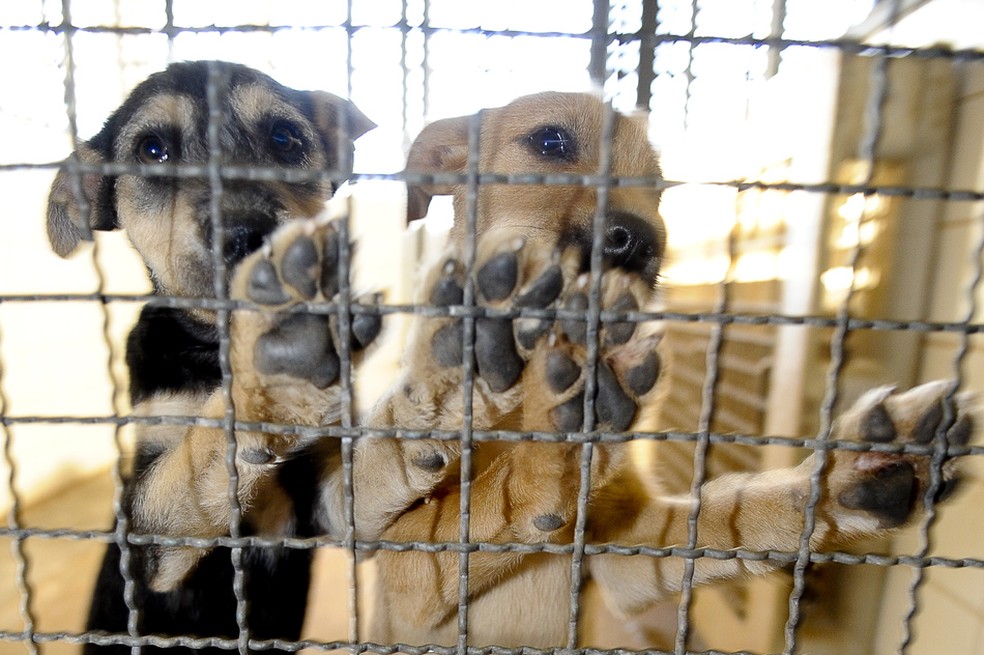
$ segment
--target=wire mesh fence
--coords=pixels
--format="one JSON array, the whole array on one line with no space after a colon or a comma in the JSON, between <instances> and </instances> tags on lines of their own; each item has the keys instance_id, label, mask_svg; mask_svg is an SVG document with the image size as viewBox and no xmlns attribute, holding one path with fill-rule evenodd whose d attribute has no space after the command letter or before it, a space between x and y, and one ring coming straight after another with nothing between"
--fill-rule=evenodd
<instances>
[{"instance_id":1,"label":"wire mesh fence","mask_svg":"<svg viewBox=\"0 0 984 655\"><path fill-rule=\"evenodd\" d=\"M980 92L984 51L960 32L961 17L943 2L846 2L820 10L809 2L678 3L624 2L463 3L428 1L330 3L314 8L291 3L73 3L15 3L3 10L0 45L24 69L7 71L0 117L11 144L0 165L14 195L46 189L54 170L65 170L78 199L90 175L198 181L209 190L211 293L203 298L154 293L127 248L100 235L82 257L46 272L13 249L38 245L27 258L43 258L41 240L16 236L6 254L0 298L0 397L9 520L0 535L9 545L0 648L34 653L112 644L139 652L174 646L228 650L475 653L644 651L661 653L934 652L942 629L970 654L984 606L962 594L984 565L971 520L976 487L957 498L953 522L936 509L946 463L958 458L976 467L982 446L949 444L942 432L925 444L843 441L834 435L834 418L869 387L953 378L940 425L954 425L957 391L981 388L979 294L984 245ZM240 184L339 184L354 181L346 216L339 221L339 289L332 302L302 302L293 310L336 320L339 373L338 415L320 425L244 420L233 398L231 315L252 305L229 297L223 195ZM413 301L405 275L447 231L439 216L409 239L384 235L407 262L388 271L386 302L364 302L355 255L387 253L374 211L393 209L366 201L386 182L464 185L465 271L475 268L479 189L493 185L581 186L595 193L586 309L493 309L480 305L469 273L459 302L446 307ZM227 58L248 63L295 87L328 89L354 101L381 126L359 141L352 176L340 145L333 165L314 170L230 163L222 154L226 99L219 66L208 65L204 160L163 166L89 161L76 153L131 87L168 61ZM480 122L469 122L467 166L459 175L401 173L411 139L431 119L497 106L522 93L594 86L605 99L595 171L589 174L506 174L481 171ZM583 424L575 431L519 431L474 423L475 324L489 318L580 319L587 325ZM377 314L390 321L451 317L462 319L461 424L452 429L366 426L354 379L353 321ZM409 541L357 536L353 464L359 443L371 437L394 437L403 442L434 439L460 446L458 539ZM134 452L132 430L221 430L228 483L229 528L219 537L134 530L124 484ZM531 441L579 446L572 539L560 544L472 540L473 488L483 446ZM344 525L330 534L255 534L243 526L237 435L252 432L336 443ZM123 340L140 306L214 312L219 413L135 411L128 401ZM840 452L919 456L929 471L918 524L892 545L882 542L850 551L812 547L829 459ZM815 452L798 549L710 548L697 531L705 482L723 474L791 465ZM564 557L564 640L553 644L476 643L472 635L474 557L513 553ZM223 548L230 561L234 630L219 637L149 632L131 556L149 547ZM639 460L655 459L686 505L687 541L661 544L595 542L589 524L592 465L609 444L637 445ZM361 573L379 552L457 553L453 643L378 643L367 635L365 619L375 581ZM601 302L606 211L612 189L660 189L670 248L658 303L629 312L606 311ZM672 360L658 417L625 433L596 426L601 330L612 323L662 324ZM258 548L339 555L342 580L311 605L301 638L256 636L243 554ZM658 617L591 619L601 601L587 594L591 559L604 555L682 561L682 577ZM71 576L73 544L117 547L125 630L84 629L91 585L66 600L55 581ZM626 177L612 173L616 112L649 111L648 134L663 147L663 175ZM80 526L71 516L31 513L75 494L92 471L113 478L111 504L98 507L113 527ZM708 561L776 564L778 582L764 590L754 583L701 594L694 571ZM14 200L6 222L42 227L44 208ZM387 385L400 354L399 345L368 375L370 387ZM947 621L934 627L943 597L960 599ZM328 635L316 626L341 617L340 633ZM624 642L591 641L608 628ZM544 599L515 598L517 608Z\"/></svg>"}]
</instances>

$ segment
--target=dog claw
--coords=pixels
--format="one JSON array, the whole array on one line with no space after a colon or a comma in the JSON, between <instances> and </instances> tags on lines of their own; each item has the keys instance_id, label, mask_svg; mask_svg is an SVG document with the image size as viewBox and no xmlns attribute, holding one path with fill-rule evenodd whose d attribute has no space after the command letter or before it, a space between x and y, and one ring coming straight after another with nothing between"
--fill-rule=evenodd
<instances>
[{"instance_id":1,"label":"dog claw","mask_svg":"<svg viewBox=\"0 0 984 655\"><path fill-rule=\"evenodd\" d=\"M254 360L258 371L266 375L283 374L306 380L322 390L335 382L339 373L339 361L331 340L328 322L325 317L311 314L291 314L256 341Z\"/></svg>"},{"instance_id":2,"label":"dog claw","mask_svg":"<svg viewBox=\"0 0 984 655\"><path fill-rule=\"evenodd\" d=\"M276 269L270 261L263 259L256 263L249 275L246 292L248 299L258 303L268 305L281 305L289 300L277 275Z\"/></svg>"},{"instance_id":3,"label":"dog claw","mask_svg":"<svg viewBox=\"0 0 984 655\"><path fill-rule=\"evenodd\" d=\"M281 271L285 282L289 284L306 300L310 300L314 298L318 290L316 272L319 265L319 259L316 245L311 239L305 236L300 236L292 242L285 252L281 264Z\"/></svg>"}]
</instances>

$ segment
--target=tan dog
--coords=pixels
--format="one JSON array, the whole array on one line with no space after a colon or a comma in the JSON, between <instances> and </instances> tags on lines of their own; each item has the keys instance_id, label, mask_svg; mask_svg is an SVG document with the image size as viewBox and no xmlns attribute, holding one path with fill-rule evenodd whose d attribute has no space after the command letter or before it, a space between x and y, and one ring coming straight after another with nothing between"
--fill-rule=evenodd
<instances>
[{"instance_id":1,"label":"tan dog","mask_svg":"<svg viewBox=\"0 0 984 655\"><path fill-rule=\"evenodd\" d=\"M475 320L473 428L569 433L589 429L618 433L638 427L639 407L653 402L659 369L658 338L632 322L607 322L599 330L594 416L583 420L588 347L584 321L492 318ZM475 215L478 239L472 279L477 305L490 310L536 308L588 309L588 264L597 193L593 186L487 184L479 187ZM571 544L583 448L565 443L480 444L471 477L469 542ZM469 560L468 644L562 648L569 642L571 555L471 552ZM602 233L601 309L623 312L644 307L652 292L665 245L655 186L631 184L631 178L657 178L660 172L641 120L616 115L611 140L611 173L627 182L609 190ZM593 96L549 93L519 99L506 107L481 112L479 174L597 175L604 106ZM907 522L917 512L928 481L928 457L835 449L830 454L810 545L815 550L837 548L856 538L881 534ZM795 551L799 548L815 455L796 468L718 478L703 485L695 538L699 548ZM594 446L586 519L587 543L662 548L688 545L691 498L661 493L656 477L643 475L625 459L625 445ZM370 640L379 643L458 644L459 554L413 550L378 554L379 585ZM456 430L462 426L463 382L462 322L457 318L421 319L401 377L374 413L375 425ZM949 385L941 381L897 395L890 388L872 390L838 421L832 437L839 440L928 444L940 424ZM682 587L685 567L683 558L602 554L585 557L583 573L597 584L611 611L630 617ZM462 183L410 187L410 219L421 215L431 194L454 194L455 218L448 254L428 276L424 300L435 305L458 305L463 297L468 186ZM401 515L383 536L392 541L459 542L461 486L451 474L427 499ZM417 139L409 156L408 173L463 174L468 171L469 116L433 123ZM694 584L774 569L771 562L703 557L694 561ZM960 395L956 418L947 435L950 443L965 444L972 433L968 396ZM455 449L443 443L433 464L454 458ZM954 461L943 467L945 487L956 478Z\"/></svg>"}]
</instances>

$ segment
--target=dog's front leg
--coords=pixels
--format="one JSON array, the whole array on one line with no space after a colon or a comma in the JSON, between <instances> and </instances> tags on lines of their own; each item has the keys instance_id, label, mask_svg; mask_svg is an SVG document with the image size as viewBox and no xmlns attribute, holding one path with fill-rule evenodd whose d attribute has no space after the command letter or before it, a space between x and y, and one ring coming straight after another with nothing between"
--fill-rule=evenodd
<instances>
[{"instance_id":1,"label":"dog's front leg","mask_svg":"<svg viewBox=\"0 0 984 655\"><path fill-rule=\"evenodd\" d=\"M269 431L238 429L234 431L238 500L250 532L270 536L288 534L293 527L292 500L281 488L277 476L285 463L333 441L308 435L305 429L328 425L338 421L341 401L338 312L302 312L301 302L333 302L338 290L339 235L332 223L312 220L289 223L273 234L265 246L242 261L231 283L230 297L252 305L233 312L230 329L231 404L236 421L273 424ZM146 430L139 443L144 455L153 455L151 463L139 469L132 485L132 517L136 530L172 536L218 537L229 533L231 508L227 434L223 428L195 425L183 432L155 427ZM154 590L170 590L179 584L208 549L184 546L155 549L150 560L150 580ZM354 365L380 331L381 317L368 313L350 316L350 351ZM226 419L229 402L221 389L201 400L201 406L184 412L219 421ZM156 414L166 413L160 402L143 409ZM336 462L324 462L330 469Z\"/></svg>"},{"instance_id":2,"label":"dog's front leg","mask_svg":"<svg viewBox=\"0 0 984 655\"><path fill-rule=\"evenodd\" d=\"M812 552L842 548L858 538L882 536L918 517L929 481L930 455L836 449L828 452L809 545ZM796 554L799 548L816 460L815 454L796 467L753 474L735 474L708 481L701 488L696 547ZM949 383L935 381L897 395L888 387L869 392L835 423L832 439L849 441L930 444L944 416L943 403ZM638 482L624 481L609 486L597 499L592 508L602 520L592 521L597 542L663 548L688 544L688 520L692 506L689 497L670 497L644 492ZM685 559L678 557L602 555L589 558L591 571L614 608L630 614L682 588ZM779 560L701 557L694 561L694 585L747 573L764 573L779 567ZM973 431L969 396L958 395L955 404L956 417L946 436L949 445L966 445ZM949 491L958 480L958 462L949 458L943 466L941 492ZM625 515L618 507L636 508L635 516Z\"/></svg>"}]
</instances>

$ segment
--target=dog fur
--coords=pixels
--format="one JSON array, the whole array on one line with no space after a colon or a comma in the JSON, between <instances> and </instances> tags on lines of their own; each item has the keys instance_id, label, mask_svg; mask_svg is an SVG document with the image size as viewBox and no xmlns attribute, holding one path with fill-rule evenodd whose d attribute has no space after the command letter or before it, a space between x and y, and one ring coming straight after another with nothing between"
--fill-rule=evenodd
<instances>
[{"instance_id":1,"label":"dog fur","mask_svg":"<svg viewBox=\"0 0 984 655\"><path fill-rule=\"evenodd\" d=\"M632 178L659 179L658 161L639 117L613 116L609 171L600 169L604 106L594 95L548 93L525 97L479 115L477 173L591 176L608 172L625 183L608 189L601 232L600 310L631 313L650 302L663 254L664 239L657 185L631 184ZM471 413L475 430L511 429L526 432L620 432L644 429L643 411L658 401L659 332L616 320L599 326L594 417L583 416L589 341L583 321L486 318L475 320L475 377ZM816 454L795 468L727 476L703 483L695 535L687 531L692 499L661 491L657 474L633 467L624 444L599 442L593 445L585 527L587 544L791 551L798 550ZM477 305L490 310L534 308L588 309L590 246L598 195L593 185L481 184L474 200L474 228L478 239L471 281ZM478 444L470 479L470 542L572 544L583 447L562 442L492 443ZM570 643L571 554L470 552L468 644L551 648L569 645L615 647L622 643L586 643L582 634ZM854 539L885 534L916 516L929 479L928 457L834 449L828 456L810 547L815 550L839 548ZM457 645L459 637L459 554L413 550L383 550L377 555L378 581L369 640L382 643ZM398 427L459 429L463 417L461 319L420 319L401 378L375 418ZM937 381L898 395L890 387L870 391L836 423L832 439L929 443L942 420L942 401L952 384ZM582 570L615 616L633 617L681 588L687 563L684 558L600 554L584 557ZM464 261L470 208L467 183L410 185L408 219L424 214L431 194L452 194L456 213L447 254L429 275L422 299L437 305L459 303L466 280ZM461 486L453 475L426 500L408 509L383 535L391 541L460 541ZM409 174L467 174L471 116L434 122L417 138L408 160ZM702 557L693 561L693 584L774 570L773 562ZM957 415L948 434L949 443L965 444L971 435L970 396L957 395ZM942 473L947 488L957 478L956 462L948 461Z\"/></svg>"},{"instance_id":2,"label":"dog fur","mask_svg":"<svg viewBox=\"0 0 984 655\"><path fill-rule=\"evenodd\" d=\"M503 318L499 310L590 309L590 247L599 194L591 184L482 184L475 202L475 266L467 267L468 185L442 181L410 188L409 218L421 216L431 195L453 194L457 216L446 255L426 276L422 301L439 306L459 306L471 288L478 306L490 312L467 324L457 317L418 318L395 382L364 420L369 427L458 430L468 408L475 428L578 433L584 428L617 432L633 429L658 392L659 335L622 318L600 326L596 380L587 376L589 328L574 318ZM232 182L223 182L221 205L230 298L245 305L231 315L231 395L237 420L307 426L336 424L340 413L339 350L348 349L355 365L381 328L375 313L302 313L297 308L339 299L340 234L335 224L315 217L332 190L323 183ZM143 83L76 157L84 163L160 163L161 145L177 142L165 163L200 164L208 162L205 79L221 81L223 162L309 170L337 167L331 152L351 153L351 142L372 125L351 104L323 94L291 91L250 70L224 63L179 64ZM60 175L53 184L48 220L53 249L67 255L94 229L124 228L147 263L159 295L214 297L210 181L189 177ZM355 538L365 540L458 542L461 537L459 445L451 440L359 438L353 455ZM482 543L570 544L583 449L574 443L481 443L471 464L469 540ZM220 428L159 425L142 428L133 473L125 488L131 531L172 536L221 537L231 529L226 437ZM235 436L244 533L268 536L339 535L344 526L343 475L337 440L239 430ZM136 415L226 417L214 315L209 309L177 310L150 304L127 345ZM547 93L481 113L478 171L484 174L559 174L587 180L599 172L605 107L591 95ZM553 647L568 643L570 554L472 552L469 559L469 643ZM137 604L144 610L140 633L236 636L229 550L187 546L132 547ZM927 462L912 455L831 451L811 547L832 549L856 537L880 534L909 521L928 480ZM797 468L711 480L702 487L697 546L796 551L814 458ZM661 547L688 544L689 498L662 494L655 479L630 467L623 445L600 443L592 447L586 528L588 542ZM459 574L457 553L381 550L372 641L456 645ZM643 184L617 184L606 193L599 257L600 311L631 312L645 307L653 292L665 245L657 188ZM296 639L303 615L310 561L309 550L251 547L244 550L250 634L255 639ZM882 388L867 395L836 424L836 439L929 441L947 385L939 382L901 394ZM681 587L683 559L599 554L586 557L584 568L612 610L629 616ZM416 140L407 165L411 174L467 174L470 117L434 123ZM659 167L640 120L615 115L609 173L622 179L658 177ZM109 548L89 627L126 634L117 548ZM701 558L693 563L696 584L773 568L771 563ZM474 389L467 405L462 390L467 330L474 330ZM972 433L966 398L962 395L950 442L964 444ZM287 161L271 156L271 148L298 146L305 156ZM584 395L593 387L596 415L584 417ZM944 470L947 482L956 478L951 461Z\"/></svg>"}]
</instances>

